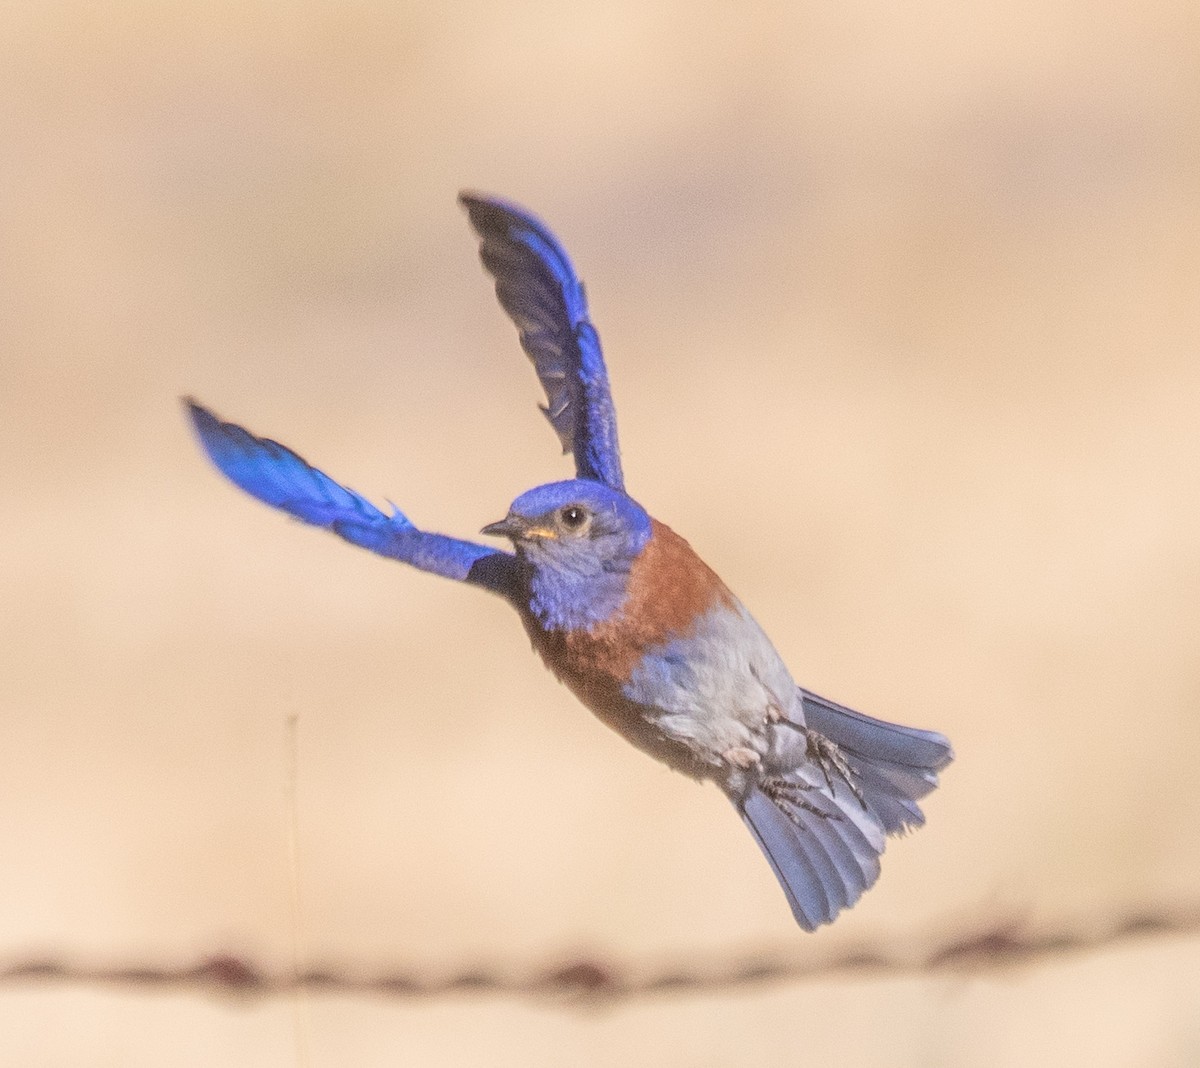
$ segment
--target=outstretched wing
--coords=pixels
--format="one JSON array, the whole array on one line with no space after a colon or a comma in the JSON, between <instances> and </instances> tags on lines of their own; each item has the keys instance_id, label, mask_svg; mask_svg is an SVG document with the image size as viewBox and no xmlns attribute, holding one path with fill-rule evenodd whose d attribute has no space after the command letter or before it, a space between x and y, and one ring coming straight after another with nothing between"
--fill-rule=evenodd
<instances>
[{"instance_id":1,"label":"outstretched wing","mask_svg":"<svg viewBox=\"0 0 1200 1068\"><path fill-rule=\"evenodd\" d=\"M598 481L618 490L624 490L614 408L598 335L589 319L584 289L564 249L543 223L517 206L500 200L464 192L459 196L481 241L480 255L485 268L495 277L498 300L519 329L521 343L534 365L549 401L543 410L561 440L565 452L574 453L578 477Z\"/></svg>"},{"instance_id":2,"label":"outstretched wing","mask_svg":"<svg viewBox=\"0 0 1200 1068\"><path fill-rule=\"evenodd\" d=\"M389 516L362 496L331 479L288 448L272 440L257 437L237 425L224 422L189 398L185 403L203 448L221 472L250 495L303 521L330 530L355 545L445 577L463 581L512 597L516 564L514 555L481 545L419 530L395 506Z\"/></svg>"}]
</instances>

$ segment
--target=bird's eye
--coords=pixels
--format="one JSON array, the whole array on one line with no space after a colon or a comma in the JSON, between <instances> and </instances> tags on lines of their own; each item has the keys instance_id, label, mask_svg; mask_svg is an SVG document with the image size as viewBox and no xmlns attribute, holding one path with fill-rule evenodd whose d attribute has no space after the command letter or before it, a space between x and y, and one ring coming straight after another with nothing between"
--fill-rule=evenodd
<instances>
[{"instance_id":1,"label":"bird's eye","mask_svg":"<svg viewBox=\"0 0 1200 1068\"><path fill-rule=\"evenodd\" d=\"M586 509L578 505L569 505L560 510L559 517L560 523L567 531L578 532L586 525L589 515Z\"/></svg>"}]
</instances>

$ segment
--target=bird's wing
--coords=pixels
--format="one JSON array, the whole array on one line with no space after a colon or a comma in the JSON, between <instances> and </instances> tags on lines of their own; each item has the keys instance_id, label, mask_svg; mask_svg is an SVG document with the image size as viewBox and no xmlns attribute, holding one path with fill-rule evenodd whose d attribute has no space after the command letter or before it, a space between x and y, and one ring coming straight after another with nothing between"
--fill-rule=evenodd
<instances>
[{"instance_id":1,"label":"bird's wing","mask_svg":"<svg viewBox=\"0 0 1200 1068\"><path fill-rule=\"evenodd\" d=\"M200 442L211 460L226 477L252 496L307 523L328 529L351 543L442 576L475 584L506 596L513 595L516 563L514 555L481 545L419 530L395 506L388 516L364 497L336 482L289 449L272 440L257 437L237 425L221 421L213 413L191 400L185 401Z\"/></svg>"},{"instance_id":2,"label":"bird's wing","mask_svg":"<svg viewBox=\"0 0 1200 1068\"><path fill-rule=\"evenodd\" d=\"M588 316L585 292L566 253L549 229L521 208L500 200L464 192L459 197L481 242L481 260L495 278L498 299L519 330L521 344L534 365L548 398L543 410L561 440L565 452L573 452L578 477L598 481L618 490L624 490L613 402L598 335Z\"/></svg>"}]
</instances>

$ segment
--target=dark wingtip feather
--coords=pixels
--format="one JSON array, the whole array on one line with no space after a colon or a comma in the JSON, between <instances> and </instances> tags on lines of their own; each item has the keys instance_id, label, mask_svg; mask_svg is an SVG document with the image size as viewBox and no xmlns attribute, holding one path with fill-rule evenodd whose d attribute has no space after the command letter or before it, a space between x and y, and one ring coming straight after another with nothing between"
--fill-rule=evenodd
<instances>
[{"instance_id":1,"label":"dark wingtip feather","mask_svg":"<svg viewBox=\"0 0 1200 1068\"><path fill-rule=\"evenodd\" d=\"M459 204L467 210L469 221L482 238L490 234L507 234L514 226L536 232L565 259L565 253L549 229L539 218L515 203L502 198L465 190L459 193Z\"/></svg>"},{"instance_id":2,"label":"dark wingtip feather","mask_svg":"<svg viewBox=\"0 0 1200 1068\"><path fill-rule=\"evenodd\" d=\"M199 432L204 428L219 423L214 414L202 405L192 395L186 395L181 398L181 402L185 408L194 428Z\"/></svg>"}]
</instances>

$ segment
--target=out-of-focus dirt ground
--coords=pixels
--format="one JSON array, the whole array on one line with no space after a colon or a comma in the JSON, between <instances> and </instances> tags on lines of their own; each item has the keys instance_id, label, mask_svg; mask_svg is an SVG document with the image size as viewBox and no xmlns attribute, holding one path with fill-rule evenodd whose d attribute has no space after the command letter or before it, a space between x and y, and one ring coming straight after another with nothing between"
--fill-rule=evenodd
<instances>
[{"instance_id":1,"label":"out-of-focus dirt ground","mask_svg":"<svg viewBox=\"0 0 1200 1068\"><path fill-rule=\"evenodd\" d=\"M0 970L0 1066L585 1065L1188 1066L1200 1061L1200 256L1200 10L1194 2L853 4L228 2L86 3L6 4L0 38ZM808 937L795 928L771 873L723 798L655 765L602 728L540 667L506 605L381 560L273 514L224 483L197 452L176 399L187 392L431 527L470 537L523 489L570 472L536 407L538 385L493 297L454 194L463 186L509 195L549 219L585 276L612 373L630 491L691 541L751 607L805 685L880 716L946 731L958 750L920 833L891 845L880 884L834 926ZM1185 926L1014 961L784 977L582 1002L486 987L425 995L352 986L391 973L430 983L472 971L517 982L571 960L599 960L631 981L672 971L695 980L768 959L800 970L868 950L900 965L997 927L1022 939L1095 938L1139 915ZM306 994L94 979L103 969L185 969L221 953L276 975L319 968L337 981ZM66 974L13 974L39 961Z\"/></svg>"}]
</instances>

